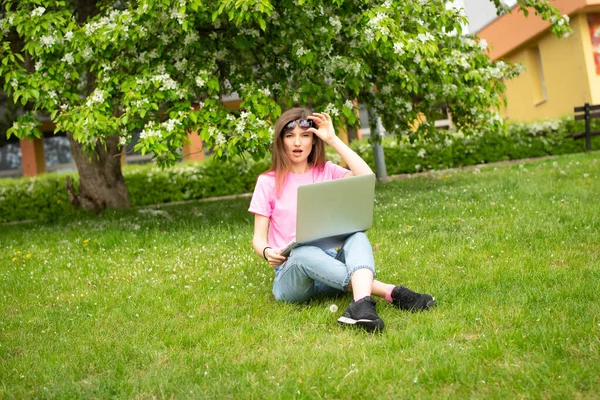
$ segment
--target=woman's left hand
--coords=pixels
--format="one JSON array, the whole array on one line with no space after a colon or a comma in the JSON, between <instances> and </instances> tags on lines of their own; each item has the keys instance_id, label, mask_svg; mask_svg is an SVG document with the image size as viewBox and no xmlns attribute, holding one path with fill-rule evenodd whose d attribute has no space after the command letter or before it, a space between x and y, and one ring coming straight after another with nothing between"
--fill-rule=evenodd
<instances>
[{"instance_id":1,"label":"woman's left hand","mask_svg":"<svg viewBox=\"0 0 600 400\"><path fill-rule=\"evenodd\" d=\"M326 113L314 113L306 118L314 121L318 128L309 128L308 131L311 132L323 140L325 143L330 144L333 140L337 138L334 127L330 116Z\"/></svg>"},{"instance_id":2,"label":"woman's left hand","mask_svg":"<svg viewBox=\"0 0 600 400\"><path fill-rule=\"evenodd\" d=\"M267 261L272 267L276 267L280 265L287 260L287 257L281 255L281 250L279 249L273 249L269 247L265 250L265 257Z\"/></svg>"}]
</instances>

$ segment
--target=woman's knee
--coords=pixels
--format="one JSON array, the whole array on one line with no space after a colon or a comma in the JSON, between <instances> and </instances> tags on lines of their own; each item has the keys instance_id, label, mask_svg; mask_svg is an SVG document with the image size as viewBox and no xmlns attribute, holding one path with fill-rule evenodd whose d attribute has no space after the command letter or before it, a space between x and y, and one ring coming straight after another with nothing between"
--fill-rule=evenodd
<instances>
[{"instance_id":1,"label":"woman's knee","mask_svg":"<svg viewBox=\"0 0 600 400\"><path fill-rule=\"evenodd\" d=\"M300 303L308 301L314 293L314 281L306 275L303 269L296 261L292 261L288 259L285 264L284 267L275 278L272 291L277 301L292 303Z\"/></svg>"},{"instance_id":2,"label":"woman's knee","mask_svg":"<svg viewBox=\"0 0 600 400\"><path fill-rule=\"evenodd\" d=\"M277 302L292 303L304 303L310 300L311 296L311 293L304 292L300 292L287 290L288 291L282 290L277 290L275 287L273 290L273 294Z\"/></svg>"},{"instance_id":3,"label":"woman's knee","mask_svg":"<svg viewBox=\"0 0 600 400\"><path fill-rule=\"evenodd\" d=\"M323 250L317 247L313 246L300 246L294 249L293 249L288 261L301 264L304 264L311 261L316 259L322 255Z\"/></svg>"},{"instance_id":4,"label":"woman's knee","mask_svg":"<svg viewBox=\"0 0 600 400\"><path fill-rule=\"evenodd\" d=\"M365 249L370 249L372 248L369 240L367 236L364 232L356 232L347 238L344 243L344 247L348 246Z\"/></svg>"},{"instance_id":5,"label":"woman's knee","mask_svg":"<svg viewBox=\"0 0 600 400\"><path fill-rule=\"evenodd\" d=\"M356 232L349 237L348 240L365 242L370 243L368 238L365 232Z\"/></svg>"}]
</instances>

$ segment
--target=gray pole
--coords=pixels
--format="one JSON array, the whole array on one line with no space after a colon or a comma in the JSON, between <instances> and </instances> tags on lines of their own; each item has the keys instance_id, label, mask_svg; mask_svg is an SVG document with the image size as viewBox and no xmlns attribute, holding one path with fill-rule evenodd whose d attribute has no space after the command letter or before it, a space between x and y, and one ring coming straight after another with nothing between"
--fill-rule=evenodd
<instances>
[{"instance_id":1,"label":"gray pole","mask_svg":"<svg viewBox=\"0 0 600 400\"><path fill-rule=\"evenodd\" d=\"M367 109L370 129L370 140L372 145L374 162L376 171L375 172L378 181L386 182L387 178L387 174L383 147L381 143L383 136L379 129L379 125L377 116L374 110L370 107Z\"/></svg>"}]
</instances>

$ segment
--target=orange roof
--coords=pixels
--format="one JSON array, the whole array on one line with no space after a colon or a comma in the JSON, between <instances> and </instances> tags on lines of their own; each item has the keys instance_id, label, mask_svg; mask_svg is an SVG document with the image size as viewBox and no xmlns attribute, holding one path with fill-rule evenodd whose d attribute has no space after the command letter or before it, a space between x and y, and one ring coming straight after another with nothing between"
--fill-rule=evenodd
<instances>
[{"instance_id":1,"label":"orange roof","mask_svg":"<svg viewBox=\"0 0 600 400\"><path fill-rule=\"evenodd\" d=\"M519 10L519 6L515 6L512 11L496 19L480 30L476 35L485 40L490 44L490 57L494 60L502 57L532 38L548 29L549 23L543 20L530 9L528 18ZM571 15L578 12L587 7L592 6L600 6L600 0L554 0L551 3L560 10L562 14Z\"/></svg>"}]
</instances>

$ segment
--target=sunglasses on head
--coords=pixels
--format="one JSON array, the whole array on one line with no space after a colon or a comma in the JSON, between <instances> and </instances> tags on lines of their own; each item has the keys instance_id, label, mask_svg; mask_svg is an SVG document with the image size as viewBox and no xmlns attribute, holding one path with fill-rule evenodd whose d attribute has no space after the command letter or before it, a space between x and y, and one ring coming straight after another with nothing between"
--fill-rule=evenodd
<instances>
[{"instance_id":1,"label":"sunglasses on head","mask_svg":"<svg viewBox=\"0 0 600 400\"><path fill-rule=\"evenodd\" d=\"M313 120L305 119L298 119L300 120L296 120L288 122L284 127L283 131L289 131L295 129L296 125L296 124L303 130L307 130L307 129L316 127L314 122Z\"/></svg>"}]
</instances>

